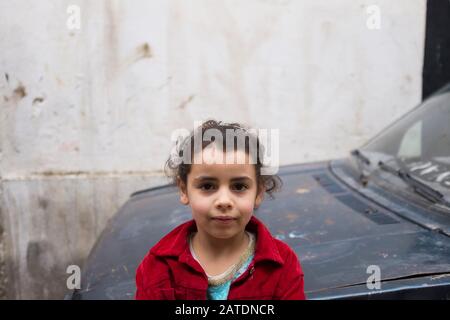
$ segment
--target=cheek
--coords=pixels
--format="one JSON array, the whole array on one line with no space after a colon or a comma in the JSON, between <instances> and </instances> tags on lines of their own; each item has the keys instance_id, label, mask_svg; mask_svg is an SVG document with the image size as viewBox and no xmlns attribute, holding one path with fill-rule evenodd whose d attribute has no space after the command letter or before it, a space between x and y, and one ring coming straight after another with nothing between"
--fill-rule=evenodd
<instances>
[{"instance_id":1,"label":"cheek","mask_svg":"<svg viewBox=\"0 0 450 320\"><path fill-rule=\"evenodd\" d=\"M193 212L194 215L202 215L207 214L210 210L211 204L208 198L202 197L196 197L189 203L191 204L191 208Z\"/></svg>"},{"instance_id":2,"label":"cheek","mask_svg":"<svg viewBox=\"0 0 450 320\"><path fill-rule=\"evenodd\" d=\"M249 198L240 199L237 203L237 207L238 207L240 212L245 213L250 213L253 211L254 207L254 198L248 197Z\"/></svg>"}]
</instances>

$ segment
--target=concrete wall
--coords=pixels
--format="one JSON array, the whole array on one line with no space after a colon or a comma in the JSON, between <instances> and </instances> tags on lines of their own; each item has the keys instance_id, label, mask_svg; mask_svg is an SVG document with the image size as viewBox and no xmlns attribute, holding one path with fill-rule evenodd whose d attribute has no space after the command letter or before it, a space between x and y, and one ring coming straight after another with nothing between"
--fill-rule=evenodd
<instances>
[{"instance_id":1,"label":"concrete wall","mask_svg":"<svg viewBox=\"0 0 450 320\"><path fill-rule=\"evenodd\" d=\"M371 0L308 0L188 1L178 0L88 1L78 0L14 1L0 0L0 238L0 295L12 298L61 298L65 290L66 268L69 264L81 264L107 221L133 191L163 183L162 168L171 148L170 134L177 128L191 129L194 121L211 117L222 120L243 122L256 128L280 128L280 162L286 164L343 156L420 101L426 0ZM81 29L71 30L67 26L69 4L81 8ZM381 13L381 29L369 29L367 23L372 16L365 10L375 4Z\"/></svg>"}]
</instances>

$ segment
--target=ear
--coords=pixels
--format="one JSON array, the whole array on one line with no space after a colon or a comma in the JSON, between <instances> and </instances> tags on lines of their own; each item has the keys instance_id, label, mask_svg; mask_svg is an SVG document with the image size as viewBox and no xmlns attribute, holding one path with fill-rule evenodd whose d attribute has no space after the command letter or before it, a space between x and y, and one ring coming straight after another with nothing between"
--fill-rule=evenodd
<instances>
[{"instance_id":1,"label":"ear","mask_svg":"<svg viewBox=\"0 0 450 320\"><path fill-rule=\"evenodd\" d=\"M185 183L178 177L177 178L177 185L179 189L180 195L180 202L185 205L188 205L189 203L189 199L187 193L187 187Z\"/></svg>"},{"instance_id":2,"label":"ear","mask_svg":"<svg viewBox=\"0 0 450 320\"><path fill-rule=\"evenodd\" d=\"M254 207L257 208L258 208L264 199L265 189L263 186L261 186L259 191L257 195L255 200L255 204Z\"/></svg>"}]
</instances>

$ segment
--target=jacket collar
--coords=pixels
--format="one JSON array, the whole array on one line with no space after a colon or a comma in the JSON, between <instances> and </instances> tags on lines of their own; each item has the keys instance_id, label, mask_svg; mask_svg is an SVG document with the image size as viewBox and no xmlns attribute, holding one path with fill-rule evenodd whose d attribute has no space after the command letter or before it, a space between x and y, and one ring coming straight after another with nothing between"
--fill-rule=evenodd
<instances>
[{"instance_id":1,"label":"jacket collar","mask_svg":"<svg viewBox=\"0 0 450 320\"><path fill-rule=\"evenodd\" d=\"M159 256L170 256L179 257L179 261L185 262L191 265L196 269L201 272L202 269L192 256L189 249L188 236L192 231L197 231L195 220L193 219L182 224L174 229L164 237L151 249L150 253ZM256 263L260 261L272 261L282 265L284 261L280 254L275 240L268 229L266 227L259 219L254 216L252 216L245 229L256 234L255 255L254 261Z\"/></svg>"}]
</instances>

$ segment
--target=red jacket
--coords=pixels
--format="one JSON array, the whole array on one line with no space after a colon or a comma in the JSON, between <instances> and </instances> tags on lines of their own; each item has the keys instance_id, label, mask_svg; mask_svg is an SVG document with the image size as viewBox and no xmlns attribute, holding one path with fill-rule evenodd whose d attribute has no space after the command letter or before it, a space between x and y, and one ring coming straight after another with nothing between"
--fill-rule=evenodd
<instances>
[{"instance_id":1,"label":"red jacket","mask_svg":"<svg viewBox=\"0 0 450 320\"><path fill-rule=\"evenodd\" d=\"M206 300L206 294L208 286L207 277L202 267L193 257L190 252L187 237L190 232L198 230L193 219L177 227L164 237L150 250L136 270L136 283L137 289L135 299L168 300ZM284 299L295 300L305 299L303 273L298 259L295 253L288 245L272 236L269 231L260 220L253 216L245 228L249 231L256 233L256 239L255 256L245 272L231 284L228 296L228 300L244 299L249 300L255 299L268 300Z\"/></svg>"}]
</instances>

